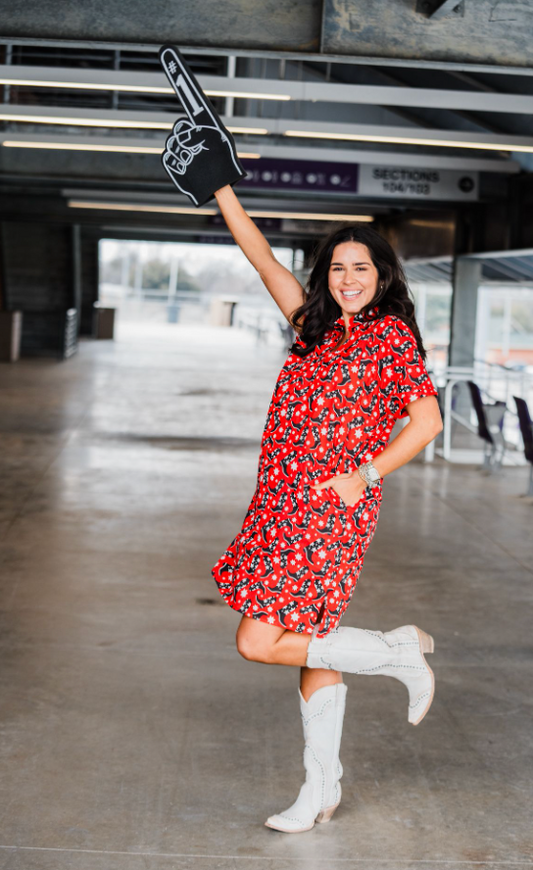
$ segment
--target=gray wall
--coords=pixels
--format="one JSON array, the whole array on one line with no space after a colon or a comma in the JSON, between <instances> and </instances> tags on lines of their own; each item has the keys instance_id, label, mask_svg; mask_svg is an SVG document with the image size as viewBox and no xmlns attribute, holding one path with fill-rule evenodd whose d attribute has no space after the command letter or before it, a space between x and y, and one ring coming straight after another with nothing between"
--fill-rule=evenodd
<instances>
[{"instance_id":1,"label":"gray wall","mask_svg":"<svg viewBox=\"0 0 533 870\"><path fill-rule=\"evenodd\" d=\"M67 310L75 306L75 252L73 242L73 229L71 225L40 222L6 221L1 225L1 250L3 297L3 305L6 310L20 310L24 313L21 346L22 355L44 354L62 356L64 351L65 318Z\"/></svg>"}]
</instances>

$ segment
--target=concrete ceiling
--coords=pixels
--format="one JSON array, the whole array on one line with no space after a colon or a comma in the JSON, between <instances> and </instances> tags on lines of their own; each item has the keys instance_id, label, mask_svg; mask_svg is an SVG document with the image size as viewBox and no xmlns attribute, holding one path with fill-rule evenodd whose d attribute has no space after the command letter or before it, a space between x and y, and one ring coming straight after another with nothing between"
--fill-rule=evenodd
<instances>
[{"instance_id":1,"label":"concrete ceiling","mask_svg":"<svg viewBox=\"0 0 533 870\"><path fill-rule=\"evenodd\" d=\"M533 71L529 47L533 2L410 0L233 0L198 0L195 4L162 0L87 0L83 4L58 2L13 4L0 0L0 86L3 94L0 115L0 185L1 191L60 193L67 188L90 189L96 197L116 193L170 195L172 190L158 160L164 140L182 110L159 68L157 49L162 42L175 42L185 52L190 66L212 99L227 126L234 131L239 152L258 161L275 158L359 166L381 163L396 167L480 173L480 198L503 195L496 181L533 165ZM318 208L353 214L351 197L329 192L326 204L311 191L291 196L294 210L312 202ZM367 197L356 208L378 214L388 203ZM391 200L392 208L409 207L409 197Z\"/></svg>"},{"instance_id":2,"label":"concrete ceiling","mask_svg":"<svg viewBox=\"0 0 533 870\"><path fill-rule=\"evenodd\" d=\"M135 45L174 42L181 46L328 54L357 57L427 60L473 64L527 67L531 62L530 44L533 21L533 4L528 0L466 0L444 3L440 0L279 0L197 0L193 2L158 0L89 0L79 3L50 0L46 3L30 0L18 4L0 0L1 36L13 39L67 40Z\"/></svg>"}]
</instances>

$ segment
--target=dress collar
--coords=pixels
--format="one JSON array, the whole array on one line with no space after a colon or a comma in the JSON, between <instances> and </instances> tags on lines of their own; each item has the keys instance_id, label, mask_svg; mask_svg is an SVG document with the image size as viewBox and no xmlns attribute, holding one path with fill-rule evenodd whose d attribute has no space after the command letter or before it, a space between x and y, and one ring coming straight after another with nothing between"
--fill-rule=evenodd
<instances>
[{"instance_id":1,"label":"dress collar","mask_svg":"<svg viewBox=\"0 0 533 870\"><path fill-rule=\"evenodd\" d=\"M349 330L350 332L354 330L358 324L366 322L374 317L378 312L378 307L372 307L365 313L361 312L349 316ZM344 330L345 324L343 314L335 321L334 328Z\"/></svg>"}]
</instances>

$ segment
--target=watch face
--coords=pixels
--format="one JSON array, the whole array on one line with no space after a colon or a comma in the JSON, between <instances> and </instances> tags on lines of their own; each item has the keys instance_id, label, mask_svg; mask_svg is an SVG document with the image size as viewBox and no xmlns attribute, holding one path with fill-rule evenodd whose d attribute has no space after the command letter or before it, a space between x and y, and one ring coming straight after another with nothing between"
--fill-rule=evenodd
<instances>
[{"instance_id":1,"label":"watch face","mask_svg":"<svg viewBox=\"0 0 533 870\"><path fill-rule=\"evenodd\" d=\"M374 468L370 468L367 473L368 473L369 478L374 481L376 481L380 480L380 476L376 469Z\"/></svg>"}]
</instances>

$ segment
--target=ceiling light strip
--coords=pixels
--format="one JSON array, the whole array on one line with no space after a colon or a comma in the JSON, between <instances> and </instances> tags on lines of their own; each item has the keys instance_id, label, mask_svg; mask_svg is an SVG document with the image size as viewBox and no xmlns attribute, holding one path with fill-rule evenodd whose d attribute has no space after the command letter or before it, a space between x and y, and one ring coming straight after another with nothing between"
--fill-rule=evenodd
<instances>
[{"instance_id":1,"label":"ceiling light strip","mask_svg":"<svg viewBox=\"0 0 533 870\"><path fill-rule=\"evenodd\" d=\"M0 113L0 121L9 121L19 123L31 123L57 125L116 128L125 129L149 129L172 130L177 119L170 121L146 121L133 119L101 118L94 118L82 116L73 116L30 114L20 114L5 111ZM247 134L266 135L270 132L266 128L226 125L229 131L236 134Z\"/></svg>"},{"instance_id":2,"label":"ceiling light strip","mask_svg":"<svg viewBox=\"0 0 533 870\"><path fill-rule=\"evenodd\" d=\"M99 152L161 155L163 151L163 146L118 145L91 143L48 142L25 140L6 140L0 143L3 147L36 149ZM238 157L244 159L260 159L261 154L252 152L242 152L238 151Z\"/></svg>"},{"instance_id":3,"label":"ceiling light strip","mask_svg":"<svg viewBox=\"0 0 533 870\"><path fill-rule=\"evenodd\" d=\"M231 133L244 135L273 136L282 135L285 139L294 138L328 141L365 142L398 145L410 145L504 152L533 153L533 141L527 137L483 136L465 134L461 135L454 131L437 131L431 136L414 133L406 134L401 128L385 128L386 132L365 132L370 126L348 125L346 130L340 123L323 124L321 129L311 129L314 125L310 123L302 124L299 129L293 129L286 120L263 119L262 126L231 123L230 119L223 119ZM4 109L0 114L0 120L15 122L102 128L154 130L170 131L177 119L166 120L165 113L160 113L153 118L139 113L137 117L120 117L123 113L115 112L104 117L91 117L89 113L70 114L66 113L42 114L38 112L9 110Z\"/></svg>"},{"instance_id":4,"label":"ceiling light strip","mask_svg":"<svg viewBox=\"0 0 533 870\"><path fill-rule=\"evenodd\" d=\"M456 140L446 140L410 137L383 136L371 134L347 134L289 131L283 134L288 137L320 139L325 140L332 139L348 141L362 141L402 145L406 144L423 145L437 147L464 148L472 150L482 150L533 153L533 145L506 143L475 142ZM1 144L5 147L32 148L36 149L89 151L156 154L162 152L163 146L136 146L104 144L44 142L25 140L4 140ZM91 123L82 120L78 123L74 118L57 122L75 126L120 128L125 129L161 129L160 126L145 124L113 122ZM257 153L244 153L239 153L239 157L254 159L259 159L261 155ZM260 135L266 135L268 131L252 130ZM233 130L229 132L245 132L241 129ZM51 124L56 123L55 119L50 121ZM18 120L10 116L9 120Z\"/></svg>"},{"instance_id":5,"label":"ceiling light strip","mask_svg":"<svg viewBox=\"0 0 533 870\"><path fill-rule=\"evenodd\" d=\"M150 205L131 203L98 202L81 200L68 200L68 207L79 209L145 212L154 213L214 215L219 213L217 209L196 208L183 206L169 206L161 204ZM250 217L326 221L349 221L370 222L374 220L374 216L366 215L295 212L270 211L247 209L247 213Z\"/></svg>"},{"instance_id":6,"label":"ceiling light strip","mask_svg":"<svg viewBox=\"0 0 533 870\"><path fill-rule=\"evenodd\" d=\"M529 153L533 152L533 145L518 144L506 142L495 143L476 141L444 139L413 136L371 134L326 132L295 130L285 130L282 135L289 137L333 140L377 142L391 144L407 144L443 147L466 148L481 150L512 151Z\"/></svg>"},{"instance_id":7,"label":"ceiling light strip","mask_svg":"<svg viewBox=\"0 0 533 870\"><path fill-rule=\"evenodd\" d=\"M138 204L134 203L117 203L68 200L68 208L100 210L127 211L158 213L179 214L190 215L194 214L207 215L215 215L219 213L217 208L200 208L181 206L151 205Z\"/></svg>"},{"instance_id":8,"label":"ceiling light strip","mask_svg":"<svg viewBox=\"0 0 533 870\"><path fill-rule=\"evenodd\" d=\"M239 157L252 159L267 158L298 160L326 161L342 164L352 164L383 163L385 157L388 164L396 166L414 166L418 168L449 169L459 169L463 171L481 171L501 173L516 173L520 171L519 164L511 159L499 159L457 157L428 153L412 153L399 150L387 153L377 150L353 150L349 147L345 149L298 144L269 144L267 140L256 145L259 153L250 153L239 151ZM27 137L24 141L38 142L37 134L31 134L33 138ZM267 134L268 130L250 128L255 132ZM97 137L98 144L105 144L102 137ZM120 144L129 144L123 139L119 139ZM247 128L239 128L236 132L244 132ZM130 141L140 142L137 138ZM22 132L18 135L28 136ZM163 149L163 142L161 142L161 152ZM12 131L11 136L17 135ZM229 128L233 132L235 128ZM2 141L0 136L0 146ZM292 141L287 139L287 143Z\"/></svg>"},{"instance_id":9,"label":"ceiling light strip","mask_svg":"<svg viewBox=\"0 0 533 870\"><path fill-rule=\"evenodd\" d=\"M206 88L203 90L208 96L217 97L229 97L249 99L264 99L274 101L289 101L293 98L289 95L283 94L266 94L261 92L245 91L219 90L214 90Z\"/></svg>"},{"instance_id":10,"label":"ceiling light strip","mask_svg":"<svg viewBox=\"0 0 533 870\"><path fill-rule=\"evenodd\" d=\"M6 140L2 142L3 147L54 150L106 152L145 154L161 154L162 150L161 146L157 147L151 146L138 146L102 144L57 142L47 142L24 140Z\"/></svg>"},{"instance_id":11,"label":"ceiling light strip","mask_svg":"<svg viewBox=\"0 0 533 870\"><path fill-rule=\"evenodd\" d=\"M266 211L247 209L247 213L250 217L263 218L278 218L285 219L327 221L349 221L372 222L375 218L370 215L363 215L320 213L292 212Z\"/></svg>"},{"instance_id":12,"label":"ceiling light strip","mask_svg":"<svg viewBox=\"0 0 533 870\"><path fill-rule=\"evenodd\" d=\"M0 120L18 123L26 123L94 127L151 129L168 130L173 128L173 123L169 122L145 121L129 119L121 120L113 119L47 115L17 114L13 112L0 112Z\"/></svg>"},{"instance_id":13,"label":"ceiling light strip","mask_svg":"<svg viewBox=\"0 0 533 870\"><path fill-rule=\"evenodd\" d=\"M4 76L0 78L0 84L14 86L29 87L55 88L81 90L110 91L161 94L173 94L174 90L171 87L116 84L110 83L82 82L57 80L12 78Z\"/></svg>"},{"instance_id":14,"label":"ceiling light strip","mask_svg":"<svg viewBox=\"0 0 533 870\"><path fill-rule=\"evenodd\" d=\"M3 76L0 80L0 84L13 86L24 87L56 88L78 90L108 91L130 93L165 94L174 94L173 88L162 86L130 85L107 82L103 83L54 80L14 78ZM276 101L291 101L291 96L286 94L266 93L259 92L205 89L206 95L214 97L231 97L249 99L256 99Z\"/></svg>"},{"instance_id":15,"label":"ceiling light strip","mask_svg":"<svg viewBox=\"0 0 533 870\"><path fill-rule=\"evenodd\" d=\"M425 108L434 108L455 111L488 111L529 115L533 110L533 98L530 94L483 92L469 90L381 85L368 85L310 80L284 80L208 75L201 74L199 80L204 92L212 97L232 97L248 99L264 99L274 101L303 101ZM56 69L48 67L16 67L0 65L0 83L37 87L68 87L78 89L93 89L113 91L135 91L149 93L173 93L162 74L103 70Z\"/></svg>"}]
</instances>

